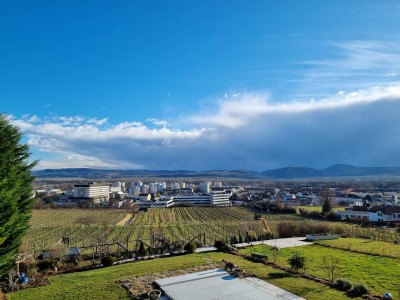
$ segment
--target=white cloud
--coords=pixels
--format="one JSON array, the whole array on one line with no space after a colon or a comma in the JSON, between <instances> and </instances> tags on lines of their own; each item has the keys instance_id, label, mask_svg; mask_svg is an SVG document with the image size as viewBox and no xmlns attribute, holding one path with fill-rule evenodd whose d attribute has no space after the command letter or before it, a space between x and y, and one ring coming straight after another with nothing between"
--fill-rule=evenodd
<instances>
[{"instance_id":1,"label":"white cloud","mask_svg":"<svg viewBox=\"0 0 400 300\"><path fill-rule=\"evenodd\" d=\"M333 52L324 59L299 62L301 71L296 80L285 82L291 86L285 93L285 101L279 102L267 92L230 91L215 99L203 100L202 110L197 113L180 119L176 116L167 120L149 117L144 123L133 120L112 124L108 118L89 118L82 116L55 116L40 118L34 115L25 115L19 119L13 118L14 124L20 127L33 151L40 150L57 157L41 160L39 167L68 167L78 166L161 169L242 169L260 170L291 165L303 165L315 167L324 167L336 163L348 163L358 165L400 165L398 153L400 146L400 126L398 113L400 109L400 85L398 81L398 70L400 66L400 42L394 39L389 42L371 41L332 42L328 50Z\"/></svg>"},{"instance_id":2,"label":"white cloud","mask_svg":"<svg viewBox=\"0 0 400 300\"><path fill-rule=\"evenodd\" d=\"M159 126L166 127L168 124L169 123L165 120L159 120L155 118L149 118L151 119L147 119L147 121L154 125Z\"/></svg>"},{"instance_id":3,"label":"white cloud","mask_svg":"<svg viewBox=\"0 0 400 300\"><path fill-rule=\"evenodd\" d=\"M372 86L385 86L397 84L398 79L396 75L400 66L400 40L394 38L389 41L375 40L363 40L335 42L328 43L325 58L295 62L301 67L295 79L288 80L292 90L288 91L292 98L297 99L318 98L333 94L335 91L342 90L368 89Z\"/></svg>"},{"instance_id":4,"label":"white cloud","mask_svg":"<svg viewBox=\"0 0 400 300\"><path fill-rule=\"evenodd\" d=\"M289 114L293 114L310 111L336 109L357 105L361 105L378 101L380 101L384 98L395 100L400 99L400 85L387 87L377 87L367 90L361 90L348 93L344 91L340 91L334 96L317 101L313 99L307 102L269 103L269 96L264 94L247 93L238 98L226 100L224 99L219 100L218 111L212 115L208 111L201 114L189 117L188 121L198 125L217 126L231 128L235 128L244 126L261 116L268 117L273 117L277 115Z\"/></svg>"},{"instance_id":5,"label":"white cloud","mask_svg":"<svg viewBox=\"0 0 400 300\"><path fill-rule=\"evenodd\" d=\"M101 125L105 124L108 120L108 118L104 118L99 120L95 118L90 118L92 119L88 119L87 122L87 123L92 124Z\"/></svg>"},{"instance_id":6,"label":"white cloud","mask_svg":"<svg viewBox=\"0 0 400 300\"><path fill-rule=\"evenodd\" d=\"M182 120L187 130L171 129L166 122L155 119L147 120L153 125L162 127L152 128L142 123L132 121L111 125L106 118L97 120L80 117L61 117L38 120L27 117L23 119L13 119L14 124L20 127L26 136L32 150L44 151L57 157L43 160L38 167L88 167L166 169L235 169L240 168L260 171L271 168L297 164L316 167L325 167L335 163L349 163L357 165L400 165L398 150L400 146L400 126L398 113L400 109L400 84L387 87L378 87L353 91L341 91L328 98L306 102L274 103L266 93L242 93L238 96L218 99L218 104L215 110L206 110Z\"/></svg>"}]
</instances>

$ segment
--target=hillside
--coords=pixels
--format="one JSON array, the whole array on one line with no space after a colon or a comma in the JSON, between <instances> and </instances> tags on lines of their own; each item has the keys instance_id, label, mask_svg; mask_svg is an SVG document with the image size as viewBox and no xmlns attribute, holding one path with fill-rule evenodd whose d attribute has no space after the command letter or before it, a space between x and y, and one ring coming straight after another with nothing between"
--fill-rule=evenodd
<instances>
[{"instance_id":1,"label":"hillside","mask_svg":"<svg viewBox=\"0 0 400 300\"><path fill-rule=\"evenodd\" d=\"M245 170L215 170L203 171L181 170L113 170L103 169L81 168L51 169L39 170L32 172L38 179L55 178L71 178L94 179L138 178L211 178L250 179L298 179L315 178L342 177L385 176L400 176L400 167L360 167L343 164L337 164L324 169L317 169L309 167L295 166L269 170L261 172L256 172Z\"/></svg>"}]
</instances>

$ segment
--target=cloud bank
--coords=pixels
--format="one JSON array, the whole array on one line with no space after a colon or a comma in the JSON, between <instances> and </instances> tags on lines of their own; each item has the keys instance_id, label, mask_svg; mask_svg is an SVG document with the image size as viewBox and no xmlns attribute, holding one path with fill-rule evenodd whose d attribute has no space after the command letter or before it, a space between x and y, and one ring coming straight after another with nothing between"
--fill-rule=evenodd
<instances>
[{"instance_id":1,"label":"cloud bank","mask_svg":"<svg viewBox=\"0 0 400 300\"><path fill-rule=\"evenodd\" d=\"M182 118L171 116L171 121L149 117L144 123L133 120L115 124L106 116L100 119L81 116L64 116L40 118L34 115L26 115L20 118L13 117L13 123L21 128L33 152L44 154L37 168L90 167L136 169L182 169L199 170L222 169L245 169L259 171L293 165L300 165L321 168L337 163L345 163L363 166L400 166L400 127L399 123L400 101L400 87L398 71L400 67L400 43L394 39L390 41L355 41L330 43L331 54L318 60L299 62L301 74L291 78L293 90L285 91L285 100L279 103L268 92L245 92L225 93L221 98L209 99L207 103L217 104Z\"/></svg>"},{"instance_id":2,"label":"cloud bank","mask_svg":"<svg viewBox=\"0 0 400 300\"><path fill-rule=\"evenodd\" d=\"M316 167L326 167L335 163L346 163L364 166L400 166L400 158L398 154L400 147L400 84L387 87L377 87L348 93L340 92L330 97L316 101L283 103L273 103L266 93L243 93L231 96L227 95L215 100L218 104L214 109L204 110L180 120L180 124L185 124L185 129L180 129L164 120L148 119L146 123L130 121L112 125L107 118L97 119L79 116L40 118L28 115L12 120L24 133L32 150L48 153L50 158L42 159L37 168L90 167L137 169L185 169L198 170L221 169L245 169L258 171L291 165L302 165Z\"/></svg>"}]
</instances>

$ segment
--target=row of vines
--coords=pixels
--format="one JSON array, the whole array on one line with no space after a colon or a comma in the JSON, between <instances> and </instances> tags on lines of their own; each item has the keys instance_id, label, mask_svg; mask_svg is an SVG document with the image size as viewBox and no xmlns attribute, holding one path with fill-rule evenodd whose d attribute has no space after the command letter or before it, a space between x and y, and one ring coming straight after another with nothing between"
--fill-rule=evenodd
<instances>
[{"instance_id":1,"label":"row of vines","mask_svg":"<svg viewBox=\"0 0 400 300\"><path fill-rule=\"evenodd\" d=\"M221 240L241 242L246 240L247 233L251 231L256 239L267 237L266 229L263 223L254 219L254 213L244 208L234 207L219 208L215 207L177 207L173 208L164 208L150 209L146 212L136 212L124 226L117 225L119 221L125 218L129 212L120 210L34 210L30 227L21 247L21 252L31 252L35 250L50 249L58 245L63 237L68 237L70 244L80 247L100 244L120 242L131 250L136 250L139 240L150 246L154 246L158 242L163 241L168 243L194 241L202 245L213 245L216 240ZM274 237L283 237L315 232L333 232L348 236L370 236L376 239L389 239L394 242L400 238L395 230L380 230L372 228L366 229L355 225L305 220L300 215L263 215Z\"/></svg>"}]
</instances>

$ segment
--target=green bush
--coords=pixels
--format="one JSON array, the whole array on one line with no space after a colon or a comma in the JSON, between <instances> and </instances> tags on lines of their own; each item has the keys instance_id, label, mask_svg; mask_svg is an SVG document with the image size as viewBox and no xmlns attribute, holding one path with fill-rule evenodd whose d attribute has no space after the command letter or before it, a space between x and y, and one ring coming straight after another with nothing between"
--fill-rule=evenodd
<instances>
[{"instance_id":1,"label":"green bush","mask_svg":"<svg viewBox=\"0 0 400 300\"><path fill-rule=\"evenodd\" d=\"M353 289L351 291L354 296L361 296L367 293L368 293L368 288L362 284L358 283L356 283L355 285L354 283Z\"/></svg>"},{"instance_id":2,"label":"green bush","mask_svg":"<svg viewBox=\"0 0 400 300\"><path fill-rule=\"evenodd\" d=\"M101 260L101 264L105 267L111 266L114 262L114 258L112 256L108 255L109 256L104 256Z\"/></svg>"},{"instance_id":3,"label":"green bush","mask_svg":"<svg viewBox=\"0 0 400 300\"><path fill-rule=\"evenodd\" d=\"M237 244L238 242L238 240L235 234L234 236L232 236L230 240L230 244Z\"/></svg>"},{"instance_id":4,"label":"green bush","mask_svg":"<svg viewBox=\"0 0 400 300\"><path fill-rule=\"evenodd\" d=\"M141 241L140 240L139 248L137 252L139 256L146 256L147 252L147 250L146 250L143 242Z\"/></svg>"},{"instance_id":5,"label":"green bush","mask_svg":"<svg viewBox=\"0 0 400 300\"><path fill-rule=\"evenodd\" d=\"M197 248L196 244L192 242L188 242L184 247L184 250L188 252L189 253L195 253L195 252Z\"/></svg>"},{"instance_id":6,"label":"green bush","mask_svg":"<svg viewBox=\"0 0 400 300\"><path fill-rule=\"evenodd\" d=\"M296 253L288 259L288 263L290 264L291 269L297 273L300 269L304 269L305 267L305 257L300 254L301 253Z\"/></svg>"},{"instance_id":7,"label":"green bush","mask_svg":"<svg viewBox=\"0 0 400 300\"><path fill-rule=\"evenodd\" d=\"M347 291L351 289L352 285L350 281L342 279L339 279L336 281L336 285L339 290L343 291Z\"/></svg>"},{"instance_id":8,"label":"green bush","mask_svg":"<svg viewBox=\"0 0 400 300\"><path fill-rule=\"evenodd\" d=\"M227 251L228 249L228 247L225 241L220 240L216 240L218 241L215 241L214 246L217 250L218 251Z\"/></svg>"}]
</instances>

